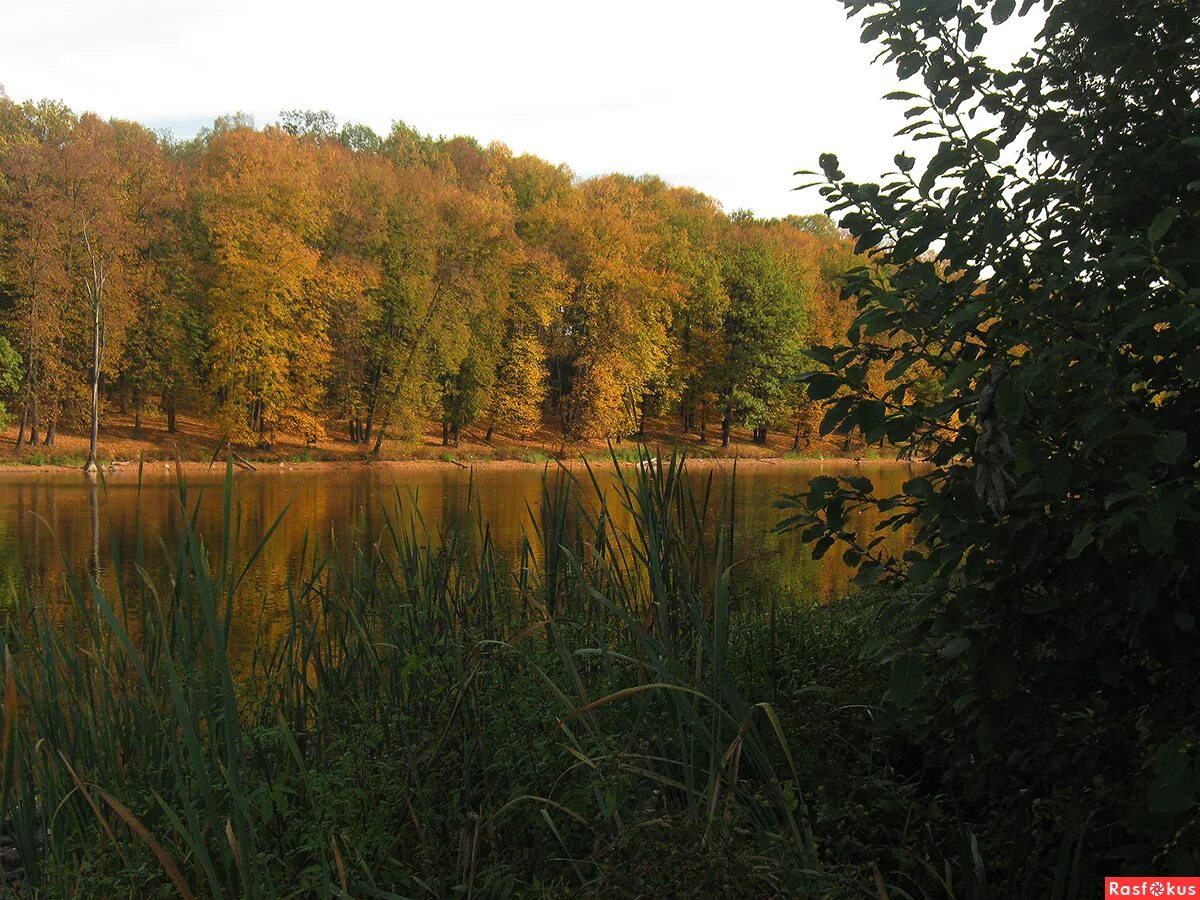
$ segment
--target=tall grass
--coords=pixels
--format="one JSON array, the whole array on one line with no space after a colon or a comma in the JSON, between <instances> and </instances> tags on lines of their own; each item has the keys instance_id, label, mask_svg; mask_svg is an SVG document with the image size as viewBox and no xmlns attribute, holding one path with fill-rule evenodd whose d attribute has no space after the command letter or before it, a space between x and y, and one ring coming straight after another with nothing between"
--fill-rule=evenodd
<instances>
[{"instance_id":1,"label":"tall grass","mask_svg":"<svg viewBox=\"0 0 1200 900\"><path fill-rule=\"evenodd\" d=\"M656 848L674 847L671 879L698 878L695 890L755 897L825 883L804 784L767 682L759 696L747 694L730 657L735 610L730 549L731 514L712 496L713 482L692 483L679 456L654 461L642 450L641 466L614 469L616 481L606 490L591 470L549 472L515 564L503 562L480 515L473 535L433 533L401 495L390 502L383 534L346 555L310 544L288 589L283 632L263 630L249 651L231 652L230 631L246 610L245 579L279 521L248 551L243 551L232 469L219 497L197 495L180 479L177 498L188 524L171 538L139 534L130 560L111 544L119 588L110 596L85 572L68 577L69 614L32 601L6 639L0 806L21 867L9 877L34 894L213 897L482 896L645 889L664 869ZM212 501L224 505L220 546L208 547L195 529L199 506ZM770 640L756 649L774 654L774 616Z\"/></svg>"}]
</instances>

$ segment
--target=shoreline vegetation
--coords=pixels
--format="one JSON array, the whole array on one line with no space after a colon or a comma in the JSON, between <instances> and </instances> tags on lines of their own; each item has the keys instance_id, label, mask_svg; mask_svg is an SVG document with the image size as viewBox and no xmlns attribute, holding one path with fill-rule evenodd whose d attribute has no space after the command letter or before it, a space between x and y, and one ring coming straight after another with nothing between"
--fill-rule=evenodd
<instances>
[{"instance_id":1,"label":"shoreline vegetation","mask_svg":"<svg viewBox=\"0 0 1200 900\"><path fill-rule=\"evenodd\" d=\"M179 416L175 434L142 422L134 438L132 421L116 415L109 420L96 460L107 477L136 474L142 461L146 473L177 470L190 475L222 470L230 455L239 471L279 470L316 471L365 466L397 468L456 466L467 468L540 467L553 462L569 467L590 463L637 464L640 444L634 438L611 444L598 440L564 444L545 430L523 441L494 434L490 441L480 432L465 428L457 446L445 447L433 430L407 441L390 440L377 458L351 442L327 438L313 444L283 434L270 449L223 445L219 434L199 420ZM913 464L921 460L899 459L896 447L863 444L859 441L815 439L798 448L792 436L768 436L759 444L749 432L733 431L729 448L712 441L701 442L694 436L681 436L666 423L650 421L643 440L653 453L669 455L676 448L686 452L691 467L712 466L802 465L828 463ZM0 433L0 477L81 469L88 450L88 436L60 432L53 448L26 447L14 452L14 430Z\"/></svg>"},{"instance_id":2,"label":"shoreline vegetation","mask_svg":"<svg viewBox=\"0 0 1200 900\"><path fill-rule=\"evenodd\" d=\"M507 570L485 540L473 550L455 534L430 534L398 504L381 536L345 563L315 544L295 570L281 634L239 650L230 646L231 623L246 610L245 577L262 548L239 551L231 502L239 478L227 462L223 497L178 483L183 532L139 541L110 596L84 571L70 578L71 607L64 617L35 602L16 606L2 634L6 681L0 775L9 883L35 896L239 897L554 896L870 896L879 884L929 885L972 864L969 858L933 856L969 833L969 825L935 804L903 770L899 746L876 719L885 706L886 677L859 649L882 632L872 604L852 599L821 608L746 586L728 549L733 510L691 484L677 455L660 464L615 469L617 492L608 495L586 477L543 482L543 524L527 531L519 565ZM224 503L224 539L206 545L188 524L197 503ZM151 553L167 556L170 584L144 574ZM926 829L918 851L904 823L916 814ZM616 506L633 515L630 527L612 527Z\"/></svg>"}]
</instances>

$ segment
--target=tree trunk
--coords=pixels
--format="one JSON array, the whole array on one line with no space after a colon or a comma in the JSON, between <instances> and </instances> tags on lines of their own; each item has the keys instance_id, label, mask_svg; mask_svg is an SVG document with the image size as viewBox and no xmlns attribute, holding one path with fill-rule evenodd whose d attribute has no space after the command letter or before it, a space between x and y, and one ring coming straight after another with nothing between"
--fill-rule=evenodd
<instances>
[{"instance_id":1,"label":"tree trunk","mask_svg":"<svg viewBox=\"0 0 1200 900\"><path fill-rule=\"evenodd\" d=\"M54 448L57 430L57 414L51 418L47 427L45 437L43 441L43 446L50 448Z\"/></svg>"},{"instance_id":2,"label":"tree trunk","mask_svg":"<svg viewBox=\"0 0 1200 900\"><path fill-rule=\"evenodd\" d=\"M19 422L18 434L15 443L15 449L19 451L23 441L28 415L28 402L22 406L22 410Z\"/></svg>"},{"instance_id":3,"label":"tree trunk","mask_svg":"<svg viewBox=\"0 0 1200 900\"><path fill-rule=\"evenodd\" d=\"M173 398L169 398L166 402L167 428L168 432L172 434L176 433L176 410Z\"/></svg>"},{"instance_id":4,"label":"tree trunk","mask_svg":"<svg viewBox=\"0 0 1200 900\"><path fill-rule=\"evenodd\" d=\"M140 402L136 402L134 408L134 420L133 437L136 438L140 437L142 425L142 410Z\"/></svg>"},{"instance_id":5,"label":"tree trunk","mask_svg":"<svg viewBox=\"0 0 1200 900\"><path fill-rule=\"evenodd\" d=\"M442 446L449 446L450 442L449 438L450 432L450 427L447 420L443 419L442 424Z\"/></svg>"},{"instance_id":6,"label":"tree trunk","mask_svg":"<svg viewBox=\"0 0 1200 900\"><path fill-rule=\"evenodd\" d=\"M369 393L371 400L364 425L362 430L360 443L367 446L370 442L374 426L374 422L379 401L379 391L382 374L381 366L375 366L372 373Z\"/></svg>"},{"instance_id":7,"label":"tree trunk","mask_svg":"<svg viewBox=\"0 0 1200 900\"><path fill-rule=\"evenodd\" d=\"M94 474L98 471L97 458L99 406L99 385L101 361L101 338L102 332L100 294L97 290L93 296L93 331L92 335L93 353L91 380L90 413L91 413L88 456L84 468L88 474Z\"/></svg>"},{"instance_id":8,"label":"tree trunk","mask_svg":"<svg viewBox=\"0 0 1200 900\"><path fill-rule=\"evenodd\" d=\"M369 443L371 438L374 425L375 405L373 401L368 410L367 415L360 438L360 443L365 445Z\"/></svg>"},{"instance_id":9,"label":"tree trunk","mask_svg":"<svg viewBox=\"0 0 1200 900\"><path fill-rule=\"evenodd\" d=\"M492 441L494 430L494 423L489 423L488 427L486 432L485 441L489 443Z\"/></svg>"},{"instance_id":10,"label":"tree trunk","mask_svg":"<svg viewBox=\"0 0 1200 900\"><path fill-rule=\"evenodd\" d=\"M731 414L727 413L723 416L721 433L722 435L722 447L727 449L730 445L731 419Z\"/></svg>"}]
</instances>

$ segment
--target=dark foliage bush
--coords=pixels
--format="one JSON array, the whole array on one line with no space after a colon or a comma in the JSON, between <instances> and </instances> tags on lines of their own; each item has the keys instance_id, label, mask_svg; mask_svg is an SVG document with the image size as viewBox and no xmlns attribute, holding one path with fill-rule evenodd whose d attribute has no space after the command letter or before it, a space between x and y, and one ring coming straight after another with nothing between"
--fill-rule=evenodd
<instances>
[{"instance_id":1,"label":"dark foliage bush","mask_svg":"<svg viewBox=\"0 0 1200 900\"><path fill-rule=\"evenodd\" d=\"M861 428L868 439L907 443L935 466L896 497L876 498L864 479L818 481L811 493L785 502L794 514L785 524L827 547L842 536L852 508L869 503L890 512L893 525L916 522L923 549L893 560L857 544L846 551L866 579L884 578L908 586L892 611L904 624L881 652L891 665L890 691L905 737L918 746L964 814L989 823L983 858L1009 875L1009 893L1044 896L1056 889L1046 872L1195 871L1200 867L1197 784L1200 767L1200 643L1197 639L1200 495L1200 6L1180 0L1026 0L1019 11L1011 0L843 0L863 33L914 87L891 96L909 104L907 132L925 162L902 153L884 185L849 181L833 155L822 157L823 195L862 249L877 248L879 265L852 273L847 289L860 297L860 312L844 344L817 352L827 371L808 377L810 395L828 402L825 432ZM1046 15L1036 46L1007 69L981 55L987 31L1016 15ZM884 368L895 384L873 393L867 373Z\"/></svg>"}]
</instances>

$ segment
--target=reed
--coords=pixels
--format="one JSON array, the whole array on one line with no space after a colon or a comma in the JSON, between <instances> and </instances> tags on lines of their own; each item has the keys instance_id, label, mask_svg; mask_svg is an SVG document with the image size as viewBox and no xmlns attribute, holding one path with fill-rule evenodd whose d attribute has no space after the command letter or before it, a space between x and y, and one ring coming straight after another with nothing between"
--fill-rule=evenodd
<instances>
[{"instance_id":1,"label":"reed","mask_svg":"<svg viewBox=\"0 0 1200 900\"><path fill-rule=\"evenodd\" d=\"M232 468L218 498L177 486L187 525L176 536L138 536L133 559L113 558L120 587L110 596L89 573L71 573L67 614L31 600L6 636L0 805L21 866L8 877L32 894L214 897L475 896L601 891L662 868L660 859L639 859L647 847L668 845L722 892L760 896L823 880L815 830L786 723L770 700L772 690L740 656L731 665L731 641L768 621L766 609L737 609L730 554L731 514L706 483L685 479L682 456L654 457L642 448L636 467L613 465L616 480L606 490L593 470L547 469L542 496L515 564L503 561L480 514L469 533L433 533L402 494L390 500L383 534L343 555L310 542L287 592L286 622L260 631L249 649L230 650L234 622L254 608L245 580L278 522L247 552L243 547ZM221 502L224 516L220 546L207 547L194 526L201 503ZM151 575L153 554L165 565L166 577Z\"/></svg>"}]
</instances>

